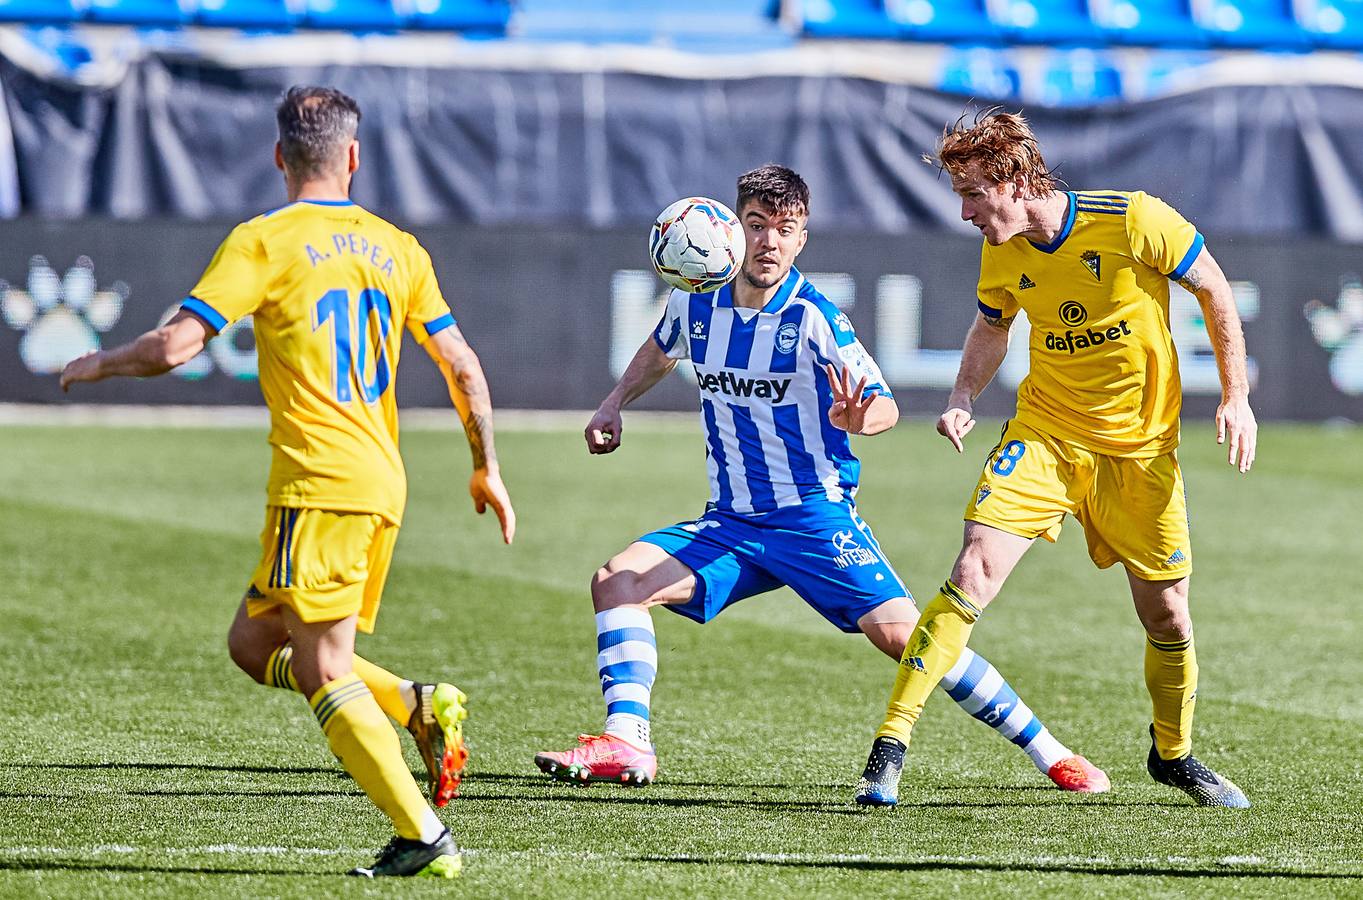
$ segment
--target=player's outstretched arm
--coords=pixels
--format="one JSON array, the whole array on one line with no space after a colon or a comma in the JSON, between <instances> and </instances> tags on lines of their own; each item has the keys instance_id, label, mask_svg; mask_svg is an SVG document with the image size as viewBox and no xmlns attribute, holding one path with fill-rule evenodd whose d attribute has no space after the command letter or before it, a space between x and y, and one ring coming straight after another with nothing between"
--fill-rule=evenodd
<instances>
[{"instance_id":1,"label":"player's outstretched arm","mask_svg":"<svg viewBox=\"0 0 1363 900\"><path fill-rule=\"evenodd\" d=\"M967 335L957 378L945 411L938 419L937 431L948 439L958 453L963 452L963 439L974 428L973 403L992 379L1006 356L1013 316L994 318L978 313Z\"/></svg>"},{"instance_id":2,"label":"player's outstretched arm","mask_svg":"<svg viewBox=\"0 0 1363 900\"><path fill-rule=\"evenodd\" d=\"M825 364L824 369L830 385L832 400L828 413L829 420L832 425L851 434L874 435L889 430L898 422L899 409L893 398L882 394L877 390L866 391L867 377L863 376L854 387L851 383L851 377L848 369L844 367L840 373L831 364Z\"/></svg>"},{"instance_id":3,"label":"player's outstretched arm","mask_svg":"<svg viewBox=\"0 0 1363 900\"><path fill-rule=\"evenodd\" d=\"M111 349L93 351L67 364L61 373L60 384L63 391L69 390L71 385L80 382L96 382L112 376L148 377L163 374L191 359L203 349L207 340L216 334L206 322L191 313L181 310L159 328L147 332L130 342Z\"/></svg>"},{"instance_id":4,"label":"player's outstretched arm","mask_svg":"<svg viewBox=\"0 0 1363 900\"><path fill-rule=\"evenodd\" d=\"M640 347L616 385L602 402L583 431L591 454L610 453L620 446L622 438L622 409L654 386L677 365L677 360L669 357L650 336Z\"/></svg>"},{"instance_id":5,"label":"player's outstretched arm","mask_svg":"<svg viewBox=\"0 0 1363 900\"><path fill-rule=\"evenodd\" d=\"M1204 246L1179 284L1195 295L1200 305L1215 354L1222 390L1222 399L1216 414L1217 443L1229 442L1228 463L1243 473L1248 472L1254 461L1257 443L1257 423L1248 399L1249 387L1243 331L1231 288L1218 263Z\"/></svg>"},{"instance_id":6,"label":"player's outstretched arm","mask_svg":"<svg viewBox=\"0 0 1363 900\"><path fill-rule=\"evenodd\" d=\"M498 517L504 542L510 544L515 537L516 517L507 490L501 479L494 444L490 393L479 359L455 325L438 332L424 344L428 353L437 364L446 380L452 402L463 424L472 457L473 469L468 488L477 513L482 514L490 505Z\"/></svg>"}]
</instances>

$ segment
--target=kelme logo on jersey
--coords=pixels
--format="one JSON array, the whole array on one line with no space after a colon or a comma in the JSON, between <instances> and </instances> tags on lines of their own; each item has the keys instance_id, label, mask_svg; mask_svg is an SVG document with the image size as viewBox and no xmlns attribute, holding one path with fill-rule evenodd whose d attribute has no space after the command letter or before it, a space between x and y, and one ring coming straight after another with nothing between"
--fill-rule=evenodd
<instances>
[{"instance_id":1,"label":"kelme logo on jersey","mask_svg":"<svg viewBox=\"0 0 1363 900\"><path fill-rule=\"evenodd\" d=\"M1063 336L1048 331L1044 344L1046 350L1073 355L1078 351L1093 348L1112 341L1119 341L1122 337L1132 334L1126 320L1121 320L1119 324L1096 330L1089 328L1077 333L1068 329Z\"/></svg>"},{"instance_id":2,"label":"kelme logo on jersey","mask_svg":"<svg viewBox=\"0 0 1363 900\"><path fill-rule=\"evenodd\" d=\"M775 339L776 347L780 353L789 354L794 350L798 342L799 327L796 323L788 322L778 328Z\"/></svg>"},{"instance_id":3,"label":"kelme logo on jersey","mask_svg":"<svg viewBox=\"0 0 1363 900\"><path fill-rule=\"evenodd\" d=\"M879 560L875 553L859 545L853 532L849 530L835 533L831 539L836 555L833 560L840 570L855 566L861 566L878 564Z\"/></svg>"},{"instance_id":4,"label":"kelme logo on jersey","mask_svg":"<svg viewBox=\"0 0 1363 900\"><path fill-rule=\"evenodd\" d=\"M1063 302L1058 310L1058 314L1063 324L1070 327L1077 327L1087 321L1088 315L1086 309L1076 301L1071 300Z\"/></svg>"},{"instance_id":5,"label":"kelme logo on jersey","mask_svg":"<svg viewBox=\"0 0 1363 900\"><path fill-rule=\"evenodd\" d=\"M709 373L697 373L697 380L700 387L708 392L740 397L756 397L780 403L785 397L792 380L788 378L781 379L747 378L739 376L727 369L717 374Z\"/></svg>"},{"instance_id":6,"label":"kelme logo on jersey","mask_svg":"<svg viewBox=\"0 0 1363 900\"><path fill-rule=\"evenodd\" d=\"M692 322L690 337L691 340L706 340L705 327L705 322L701 319L697 319Z\"/></svg>"}]
</instances>

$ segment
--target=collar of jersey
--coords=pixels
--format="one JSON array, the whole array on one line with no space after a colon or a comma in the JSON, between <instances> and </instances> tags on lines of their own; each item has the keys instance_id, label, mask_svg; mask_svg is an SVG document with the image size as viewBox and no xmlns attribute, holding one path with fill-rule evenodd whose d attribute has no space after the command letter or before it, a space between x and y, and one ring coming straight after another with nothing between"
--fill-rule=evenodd
<instances>
[{"instance_id":1,"label":"collar of jersey","mask_svg":"<svg viewBox=\"0 0 1363 900\"><path fill-rule=\"evenodd\" d=\"M759 311L763 313L774 313L779 311L786 305L793 293L796 285L800 283L802 276L798 269L792 266L781 286L768 302ZM732 282L725 285L715 292L715 308L734 308L734 303L732 289Z\"/></svg>"},{"instance_id":2,"label":"collar of jersey","mask_svg":"<svg viewBox=\"0 0 1363 900\"><path fill-rule=\"evenodd\" d=\"M1059 235L1049 244L1045 245L1037 244L1029 239L1028 243L1041 252L1051 254L1058 250L1071 233L1076 218L1076 198L1073 192L1067 192L1067 210L1065 223Z\"/></svg>"}]
</instances>

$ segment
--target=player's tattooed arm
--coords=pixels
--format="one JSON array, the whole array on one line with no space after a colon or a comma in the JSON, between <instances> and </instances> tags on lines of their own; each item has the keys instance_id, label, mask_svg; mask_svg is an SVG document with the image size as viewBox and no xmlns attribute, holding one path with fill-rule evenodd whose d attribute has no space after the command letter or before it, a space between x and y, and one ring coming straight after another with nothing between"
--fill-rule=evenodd
<instances>
[{"instance_id":1,"label":"player's tattooed arm","mask_svg":"<svg viewBox=\"0 0 1363 900\"><path fill-rule=\"evenodd\" d=\"M445 376L452 401L458 413L467 438L475 471L496 463L492 421L492 408L489 388L478 357L456 326L437 333L428 344L428 348Z\"/></svg>"},{"instance_id":2,"label":"player's tattooed arm","mask_svg":"<svg viewBox=\"0 0 1363 900\"><path fill-rule=\"evenodd\" d=\"M1203 288L1206 281L1206 274L1196 261L1178 282L1183 287L1190 293L1195 295Z\"/></svg>"},{"instance_id":3,"label":"player's tattooed arm","mask_svg":"<svg viewBox=\"0 0 1363 900\"><path fill-rule=\"evenodd\" d=\"M981 312L981 319L988 325L1000 330L1007 331L1010 329L1017 315L993 317L985 315Z\"/></svg>"}]
</instances>

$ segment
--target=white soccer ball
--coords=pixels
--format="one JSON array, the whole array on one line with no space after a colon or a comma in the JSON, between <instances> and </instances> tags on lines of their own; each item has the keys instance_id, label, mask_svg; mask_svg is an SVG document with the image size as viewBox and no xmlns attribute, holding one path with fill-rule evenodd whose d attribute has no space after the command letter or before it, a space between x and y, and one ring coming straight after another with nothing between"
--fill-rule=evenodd
<instances>
[{"instance_id":1,"label":"white soccer ball","mask_svg":"<svg viewBox=\"0 0 1363 900\"><path fill-rule=\"evenodd\" d=\"M656 271L669 285L689 293L702 293L715 290L732 280L743 264L746 245L739 220L731 210L720 202L705 197L689 197L671 204L659 214L650 231L649 252Z\"/></svg>"}]
</instances>

